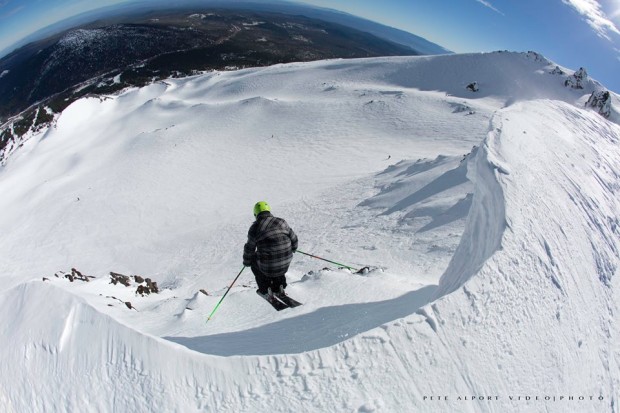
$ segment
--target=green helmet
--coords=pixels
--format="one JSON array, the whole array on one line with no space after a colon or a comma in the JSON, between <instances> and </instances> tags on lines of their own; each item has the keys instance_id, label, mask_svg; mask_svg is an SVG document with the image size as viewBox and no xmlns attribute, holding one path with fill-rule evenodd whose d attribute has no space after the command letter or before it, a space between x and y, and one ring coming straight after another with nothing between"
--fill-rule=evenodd
<instances>
[{"instance_id":1,"label":"green helmet","mask_svg":"<svg viewBox=\"0 0 620 413\"><path fill-rule=\"evenodd\" d=\"M262 212L267 211L271 211L271 209L268 203L263 201L260 201L255 204L253 212L255 217Z\"/></svg>"}]
</instances>

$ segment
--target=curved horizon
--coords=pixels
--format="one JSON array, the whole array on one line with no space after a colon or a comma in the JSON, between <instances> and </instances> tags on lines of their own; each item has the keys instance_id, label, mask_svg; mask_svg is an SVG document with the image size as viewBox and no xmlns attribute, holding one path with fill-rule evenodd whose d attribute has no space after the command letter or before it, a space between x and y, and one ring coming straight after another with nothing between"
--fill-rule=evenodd
<instances>
[{"instance_id":1,"label":"curved horizon","mask_svg":"<svg viewBox=\"0 0 620 413\"><path fill-rule=\"evenodd\" d=\"M591 75L612 90L620 92L620 80L616 75L620 70L620 6L611 2L593 4L582 0L566 0L552 4L543 4L530 0L515 4L507 0L472 0L449 6L431 5L417 1L407 2L388 0L379 5L370 0L351 2L343 0L309 0L303 2L269 1L252 1L256 5L281 4L327 8L379 23L420 37L445 49L459 53L501 50L522 51L534 50L560 65L574 70L585 66ZM0 8L0 56L4 56L37 37L42 38L51 33L69 29L71 25L78 25L110 13L142 7L160 7L169 4L160 0L108 0L94 4L83 0L63 0L42 6L33 0L1 0ZM199 5L203 6L214 5L219 3L189 0L175 6ZM553 29L549 28L549 20L554 22Z\"/></svg>"}]
</instances>

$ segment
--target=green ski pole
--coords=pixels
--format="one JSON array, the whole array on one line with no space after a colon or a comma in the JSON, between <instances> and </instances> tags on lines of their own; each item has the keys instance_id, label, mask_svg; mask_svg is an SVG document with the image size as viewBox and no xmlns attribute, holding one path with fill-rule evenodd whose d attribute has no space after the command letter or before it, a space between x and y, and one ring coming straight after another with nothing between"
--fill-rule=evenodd
<instances>
[{"instance_id":1,"label":"green ski pole","mask_svg":"<svg viewBox=\"0 0 620 413\"><path fill-rule=\"evenodd\" d=\"M244 265L243 267L239 273L235 278L215 307L211 313L206 321L206 323L211 319L213 315L216 311L230 290L239 277L246 267Z\"/></svg>"},{"instance_id":2,"label":"green ski pole","mask_svg":"<svg viewBox=\"0 0 620 413\"><path fill-rule=\"evenodd\" d=\"M315 258L335 264L340 266L354 271L357 272L358 270L349 266L333 261L317 256L304 252L298 249L296 252Z\"/></svg>"}]
</instances>

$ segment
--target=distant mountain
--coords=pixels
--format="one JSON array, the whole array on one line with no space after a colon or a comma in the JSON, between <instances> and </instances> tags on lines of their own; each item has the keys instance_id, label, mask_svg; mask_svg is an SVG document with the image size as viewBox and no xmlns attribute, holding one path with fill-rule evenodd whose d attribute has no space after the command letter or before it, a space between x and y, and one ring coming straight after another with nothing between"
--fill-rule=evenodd
<instances>
[{"instance_id":1,"label":"distant mountain","mask_svg":"<svg viewBox=\"0 0 620 413\"><path fill-rule=\"evenodd\" d=\"M0 119L5 119L22 111L35 103L45 101L56 94L54 101L48 104L53 111L58 111L77 98L88 93L108 93L130 86L140 86L157 79L188 75L198 71L268 65L280 63L326 59L422 54L410 48L346 26L300 15L283 14L265 10L229 9L153 11L105 18L27 45L0 60Z\"/></svg>"},{"instance_id":2,"label":"distant mountain","mask_svg":"<svg viewBox=\"0 0 620 413\"><path fill-rule=\"evenodd\" d=\"M420 54L429 55L454 53L443 47L411 33L346 13L331 9L313 8L302 6L288 6L290 12L296 12L304 15L308 17L319 19L324 21L336 23L372 34L379 37L408 47Z\"/></svg>"},{"instance_id":3,"label":"distant mountain","mask_svg":"<svg viewBox=\"0 0 620 413\"><path fill-rule=\"evenodd\" d=\"M404 45L422 54L443 54L452 52L441 46L408 32L390 27L337 10L306 5L302 3L295 3L277 0L271 0L267 3L242 0L213 1L207 0L181 0L174 2L175 10L203 8L250 9L304 16L340 24L370 33L382 38ZM104 7L77 15L44 28L30 35L13 47L19 47L48 37L68 29L91 22L98 19L120 16L129 16L154 11L171 10L170 2L166 0L149 0L145 1ZM8 54L11 50L0 50L0 57Z\"/></svg>"}]
</instances>

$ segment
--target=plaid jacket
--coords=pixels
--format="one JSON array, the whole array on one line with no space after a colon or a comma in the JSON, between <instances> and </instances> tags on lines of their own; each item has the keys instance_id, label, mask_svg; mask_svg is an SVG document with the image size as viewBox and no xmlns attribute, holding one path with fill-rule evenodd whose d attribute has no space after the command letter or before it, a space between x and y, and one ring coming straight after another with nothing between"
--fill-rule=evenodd
<instances>
[{"instance_id":1,"label":"plaid jacket","mask_svg":"<svg viewBox=\"0 0 620 413\"><path fill-rule=\"evenodd\" d=\"M248 240L244 247L243 262L244 266L250 266L254 258L256 258L259 269L267 276L275 277L284 275L288 269L294 252L297 248L298 244L298 239L296 235L284 219L275 217L269 212L265 211L260 213L248 231Z\"/></svg>"}]
</instances>

